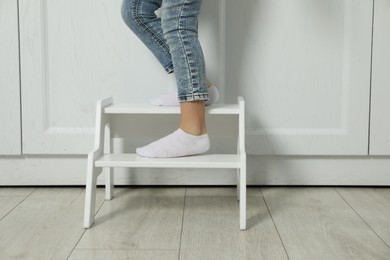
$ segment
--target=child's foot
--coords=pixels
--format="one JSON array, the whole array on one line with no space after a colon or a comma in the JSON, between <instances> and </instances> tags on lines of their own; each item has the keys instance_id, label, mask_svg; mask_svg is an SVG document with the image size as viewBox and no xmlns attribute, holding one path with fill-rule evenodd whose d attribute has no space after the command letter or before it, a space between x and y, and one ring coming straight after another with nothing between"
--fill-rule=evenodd
<instances>
[{"instance_id":1,"label":"child's foot","mask_svg":"<svg viewBox=\"0 0 390 260\"><path fill-rule=\"evenodd\" d=\"M154 105L163 106L178 106L181 104L180 103L177 96L177 90L176 90L167 94L154 98L150 100L150 104ZM209 98L210 99L205 101L205 106L207 106L217 102L219 99L219 92L217 88L214 84L210 84L212 85L208 88L208 94Z\"/></svg>"},{"instance_id":2,"label":"child's foot","mask_svg":"<svg viewBox=\"0 0 390 260\"><path fill-rule=\"evenodd\" d=\"M210 143L208 133L201 135L193 135L188 133L184 131L179 127L176 131L147 145L142 147L136 148L136 153L141 156L148 157L178 157L197 154L203 153L208 151L210 147Z\"/></svg>"}]
</instances>

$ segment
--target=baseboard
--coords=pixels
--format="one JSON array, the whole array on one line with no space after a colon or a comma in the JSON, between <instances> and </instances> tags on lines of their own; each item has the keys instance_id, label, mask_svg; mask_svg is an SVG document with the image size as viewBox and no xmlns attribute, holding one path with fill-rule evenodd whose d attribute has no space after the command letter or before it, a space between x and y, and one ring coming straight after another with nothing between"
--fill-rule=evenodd
<instances>
[{"instance_id":1,"label":"baseboard","mask_svg":"<svg viewBox=\"0 0 390 260\"><path fill-rule=\"evenodd\" d=\"M390 156L260 156L247 154L247 185L321 185L344 186L390 186ZM87 156L65 156L61 155L29 156L0 156L0 186L11 186L18 185L22 186L59 185L85 185L86 178ZM236 170L220 169L152 168L114 168L114 185L210 185L214 186L223 185L236 185ZM98 185L104 185L104 176L100 175L98 179ZM108 170L104 169L103 174Z\"/></svg>"}]
</instances>

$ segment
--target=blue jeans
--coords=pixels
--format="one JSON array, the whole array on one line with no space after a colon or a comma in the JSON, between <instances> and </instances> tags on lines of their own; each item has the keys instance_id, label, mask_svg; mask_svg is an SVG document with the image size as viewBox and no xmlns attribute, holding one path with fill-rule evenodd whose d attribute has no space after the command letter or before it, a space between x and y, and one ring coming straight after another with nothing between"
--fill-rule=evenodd
<instances>
[{"instance_id":1,"label":"blue jeans","mask_svg":"<svg viewBox=\"0 0 390 260\"><path fill-rule=\"evenodd\" d=\"M198 17L203 0L123 0L121 8L121 15L126 24L135 34L148 48L155 56L168 74L174 71L176 79L178 91L178 98L179 102L200 100L207 100L209 99L206 81L206 67L203 52L198 37ZM161 18L156 16L155 11L161 7Z\"/></svg>"}]
</instances>

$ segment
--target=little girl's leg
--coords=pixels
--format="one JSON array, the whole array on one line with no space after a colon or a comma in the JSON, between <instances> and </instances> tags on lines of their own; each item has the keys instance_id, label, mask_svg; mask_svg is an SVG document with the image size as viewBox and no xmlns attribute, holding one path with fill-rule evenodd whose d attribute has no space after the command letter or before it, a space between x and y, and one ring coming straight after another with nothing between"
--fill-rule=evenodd
<instances>
[{"instance_id":1,"label":"little girl's leg","mask_svg":"<svg viewBox=\"0 0 390 260\"><path fill-rule=\"evenodd\" d=\"M198 18L203 0L163 0L162 5L162 11L161 24L164 38L166 39L169 47L175 72L178 90L178 96L179 102L184 102L201 100L206 101L209 99L206 78L206 67L203 52L198 37Z\"/></svg>"},{"instance_id":2,"label":"little girl's leg","mask_svg":"<svg viewBox=\"0 0 390 260\"><path fill-rule=\"evenodd\" d=\"M156 16L155 11L159 9L162 4L162 0L123 0L121 8L121 15L126 24L154 55L168 74L176 81L174 73L174 68L170 51L170 48L163 34L161 23L161 18ZM150 99L149 104L163 106L178 106L179 102L177 88L174 90L167 94ZM204 102L206 106L217 102L219 98L219 92L215 85L212 86L214 87L208 89L209 100ZM207 85L211 87L211 83Z\"/></svg>"},{"instance_id":3,"label":"little girl's leg","mask_svg":"<svg viewBox=\"0 0 390 260\"><path fill-rule=\"evenodd\" d=\"M185 109L181 108L181 119L191 122L192 132L204 125L204 104L199 103L209 99L205 73L205 63L197 32L198 25L197 18L200 11L202 0L163 0L162 15L162 26L164 35L170 48L177 82L179 101L186 103ZM208 151L210 147L210 140L205 128L198 134L192 134L185 129L188 124L182 124L181 120L181 125L176 131L145 146L135 149L138 155L149 157L177 157L204 153ZM196 125L202 121L202 125Z\"/></svg>"},{"instance_id":4,"label":"little girl's leg","mask_svg":"<svg viewBox=\"0 0 390 260\"><path fill-rule=\"evenodd\" d=\"M162 4L162 0L123 0L121 7L121 14L123 19L126 24L154 55L156 57L167 73L173 73L173 65L169 47L165 40L161 26L161 18L156 16L155 11L159 9Z\"/></svg>"}]
</instances>

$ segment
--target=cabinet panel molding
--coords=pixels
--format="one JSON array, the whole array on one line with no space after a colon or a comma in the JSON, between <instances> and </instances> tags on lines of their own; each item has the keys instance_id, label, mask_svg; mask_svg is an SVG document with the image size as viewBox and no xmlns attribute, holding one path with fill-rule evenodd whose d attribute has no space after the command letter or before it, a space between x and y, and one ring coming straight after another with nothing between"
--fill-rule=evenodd
<instances>
[{"instance_id":1,"label":"cabinet panel molding","mask_svg":"<svg viewBox=\"0 0 390 260\"><path fill-rule=\"evenodd\" d=\"M370 135L370 155L390 155L390 73L390 53L389 49L390 43L390 1L386 0L375 0L374 20L373 43L372 74L371 99Z\"/></svg>"},{"instance_id":2,"label":"cabinet panel molding","mask_svg":"<svg viewBox=\"0 0 390 260\"><path fill-rule=\"evenodd\" d=\"M0 111L0 118L2 123L0 125L0 155L17 155L21 154L21 126L20 103L19 61L18 17L18 8L17 1L11 0L1 0L0 3L0 73L0 103L3 107Z\"/></svg>"},{"instance_id":3,"label":"cabinet panel molding","mask_svg":"<svg viewBox=\"0 0 390 260\"><path fill-rule=\"evenodd\" d=\"M247 152L251 154L312 155L368 155L368 135L372 19L373 0L358 1L346 0L308 1L304 0L284 1L253 0L243 1L227 0L226 22L226 84L227 101L232 101L236 95L241 95L245 98L247 107Z\"/></svg>"},{"instance_id":4,"label":"cabinet panel molding","mask_svg":"<svg viewBox=\"0 0 390 260\"><path fill-rule=\"evenodd\" d=\"M23 99L23 154L86 154L93 148L93 141L96 101L107 96L113 96L115 102L146 102L155 96L164 94L172 87L176 88L171 78L150 51L125 24L121 15L121 1L87 0L52 1L44 0L34 1L20 0L20 17ZM218 24L218 1L206 1L200 16L205 17L199 20L200 39L202 43L210 79L218 83L218 65L220 58Z\"/></svg>"}]
</instances>

